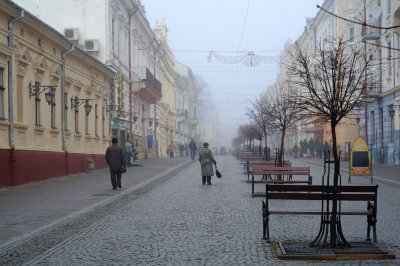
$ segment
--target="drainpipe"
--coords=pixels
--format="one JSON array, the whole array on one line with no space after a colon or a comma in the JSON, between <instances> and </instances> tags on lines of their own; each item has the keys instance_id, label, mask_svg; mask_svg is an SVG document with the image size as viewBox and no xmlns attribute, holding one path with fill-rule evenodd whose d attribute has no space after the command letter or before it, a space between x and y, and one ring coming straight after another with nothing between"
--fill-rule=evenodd
<instances>
[{"instance_id":1,"label":"drainpipe","mask_svg":"<svg viewBox=\"0 0 400 266\"><path fill-rule=\"evenodd\" d=\"M9 129L10 127L9 134L9 141L10 147L12 150L15 148L14 137L14 127L13 106L13 58L11 57L8 62L8 104L9 124L10 122ZM22 8L20 16L13 19L9 22L8 27L8 46L9 48L13 48L13 24L24 17L25 15L25 10L23 9Z\"/></svg>"},{"instance_id":2,"label":"drainpipe","mask_svg":"<svg viewBox=\"0 0 400 266\"><path fill-rule=\"evenodd\" d=\"M73 43L71 49L67 51L62 54L62 66L61 85L61 107L62 127L62 133L63 149L65 153L68 150L66 138L66 133L67 127L66 122L65 95L65 87L66 67L66 55L73 51L74 51L75 48Z\"/></svg>"}]
</instances>

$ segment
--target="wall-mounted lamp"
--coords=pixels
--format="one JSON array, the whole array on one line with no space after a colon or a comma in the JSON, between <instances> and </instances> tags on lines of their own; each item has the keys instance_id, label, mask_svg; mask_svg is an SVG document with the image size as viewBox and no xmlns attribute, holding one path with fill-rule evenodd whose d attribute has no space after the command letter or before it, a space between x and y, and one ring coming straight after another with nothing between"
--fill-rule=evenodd
<instances>
[{"instance_id":1,"label":"wall-mounted lamp","mask_svg":"<svg viewBox=\"0 0 400 266\"><path fill-rule=\"evenodd\" d=\"M40 100L39 95L45 91L47 90L46 94L45 92L45 97L48 104L55 104L55 90L56 86L42 86L38 85L38 83L34 86L31 85L31 81L29 84L29 95L30 97L35 96L35 100Z\"/></svg>"},{"instance_id":2,"label":"wall-mounted lamp","mask_svg":"<svg viewBox=\"0 0 400 266\"><path fill-rule=\"evenodd\" d=\"M392 109L388 111L391 118L393 119L393 118L395 114L395 110L393 109Z\"/></svg>"},{"instance_id":3,"label":"wall-mounted lamp","mask_svg":"<svg viewBox=\"0 0 400 266\"><path fill-rule=\"evenodd\" d=\"M75 97L71 97L71 109L75 108L75 111L78 112L78 107L83 104L84 104L85 112L88 116L91 111L92 105L90 105L89 101L94 99L84 98L86 99L79 99L76 95Z\"/></svg>"},{"instance_id":4,"label":"wall-mounted lamp","mask_svg":"<svg viewBox=\"0 0 400 266\"><path fill-rule=\"evenodd\" d=\"M148 124L150 128L151 127L153 123L153 118L150 117L146 120L148 120Z\"/></svg>"},{"instance_id":5,"label":"wall-mounted lamp","mask_svg":"<svg viewBox=\"0 0 400 266\"><path fill-rule=\"evenodd\" d=\"M134 114L132 118L134 124L135 122L136 124L136 122L138 118L137 114Z\"/></svg>"},{"instance_id":6,"label":"wall-mounted lamp","mask_svg":"<svg viewBox=\"0 0 400 266\"><path fill-rule=\"evenodd\" d=\"M158 127L160 123L158 118L157 120L156 118L155 126Z\"/></svg>"}]
</instances>

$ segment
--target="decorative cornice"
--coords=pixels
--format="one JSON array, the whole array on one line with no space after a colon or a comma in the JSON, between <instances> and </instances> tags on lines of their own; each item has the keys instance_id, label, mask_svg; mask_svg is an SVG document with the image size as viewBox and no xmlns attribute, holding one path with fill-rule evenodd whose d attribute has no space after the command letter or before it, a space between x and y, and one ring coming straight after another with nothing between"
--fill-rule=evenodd
<instances>
[{"instance_id":1,"label":"decorative cornice","mask_svg":"<svg viewBox=\"0 0 400 266\"><path fill-rule=\"evenodd\" d=\"M54 63L50 68L49 71L50 76L53 76L59 78L61 77L61 65L59 64Z\"/></svg>"}]
</instances>

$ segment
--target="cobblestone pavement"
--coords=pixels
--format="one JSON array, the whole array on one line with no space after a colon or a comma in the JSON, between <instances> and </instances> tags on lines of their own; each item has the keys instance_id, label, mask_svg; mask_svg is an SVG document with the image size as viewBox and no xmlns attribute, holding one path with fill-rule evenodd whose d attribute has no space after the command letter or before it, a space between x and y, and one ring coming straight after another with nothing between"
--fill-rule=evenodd
<instances>
[{"instance_id":1,"label":"cobblestone pavement","mask_svg":"<svg viewBox=\"0 0 400 266\"><path fill-rule=\"evenodd\" d=\"M378 242L385 245L396 254L397 259L381 261L370 260L356 261L282 261L276 258L268 244L262 241L261 198L250 198L250 185L244 181L248 179L243 173L242 167L236 159L227 157L216 157L219 168L223 174L222 179L213 178L213 186L201 186L200 167L198 163L192 164L165 182L160 184L138 197L132 197L131 202L125 205L119 210L98 220L87 228L35 257L23 265L279 265L400 265L400 254L399 243L400 231L398 223L400 217L398 185L379 180L374 181L379 184L378 195L378 219L377 228ZM309 216L272 216L270 222L271 240L311 240L316 236L319 224L319 217ZM349 241L364 241L366 234L366 217L343 217L344 234ZM319 165L311 164L311 171L314 185L320 183L323 171ZM276 208L292 208L301 207L302 202L283 201L274 203ZM353 184L370 184L368 177L353 178ZM294 165L303 166L307 164L302 161L295 161ZM263 186L257 184L257 189L261 191Z\"/></svg>"}]
</instances>

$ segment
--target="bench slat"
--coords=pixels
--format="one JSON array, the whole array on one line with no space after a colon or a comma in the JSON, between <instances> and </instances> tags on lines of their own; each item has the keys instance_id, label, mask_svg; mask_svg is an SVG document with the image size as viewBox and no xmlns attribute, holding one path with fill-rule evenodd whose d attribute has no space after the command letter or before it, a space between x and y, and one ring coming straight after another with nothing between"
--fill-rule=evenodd
<instances>
[{"instance_id":1,"label":"bench slat","mask_svg":"<svg viewBox=\"0 0 400 266\"><path fill-rule=\"evenodd\" d=\"M307 211L289 210L285 211L275 210L269 210L269 214L286 215L321 215L321 211ZM343 211L339 213L342 215L371 215L374 213L371 211Z\"/></svg>"},{"instance_id":2,"label":"bench slat","mask_svg":"<svg viewBox=\"0 0 400 266\"><path fill-rule=\"evenodd\" d=\"M375 194L338 194L335 196L331 194L330 195L319 193L298 193L286 192L282 193L276 192L270 192L265 196L269 199L278 200L327 200L328 198L333 200L335 198L339 200L348 201L365 201L374 200L375 198Z\"/></svg>"},{"instance_id":3,"label":"bench slat","mask_svg":"<svg viewBox=\"0 0 400 266\"><path fill-rule=\"evenodd\" d=\"M254 180L254 183L258 183L273 184L308 184L312 182L309 180L302 180L304 181L296 180L263 180ZM250 181L249 181L250 183L252 182Z\"/></svg>"},{"instance_id":4,"label":"bench slat","mask_svg":"<svg viewBox=\"0 0 400 266\"><path fill-rule=\"evenodd\" d=\"M289 191L296 192L294 191L309 192L319 192L323 191L327 192L329 191L333 191L333 186L311 185L294 185L288 186L276 184L267 184L266 186L266 190L269 191ZM368 192L375 193L377 190L378 186L340 186L337 188L339 192Z\"/></svg>"}]
</instances>

